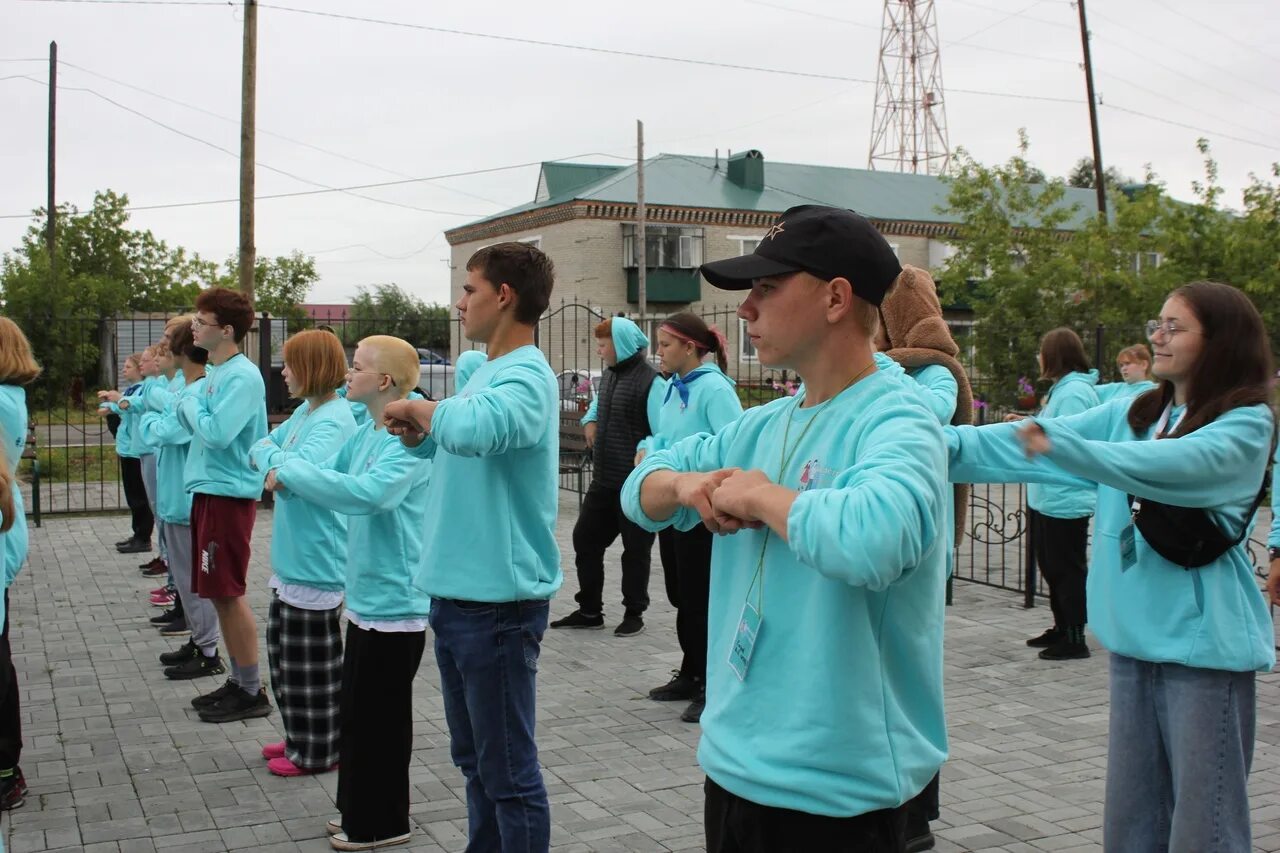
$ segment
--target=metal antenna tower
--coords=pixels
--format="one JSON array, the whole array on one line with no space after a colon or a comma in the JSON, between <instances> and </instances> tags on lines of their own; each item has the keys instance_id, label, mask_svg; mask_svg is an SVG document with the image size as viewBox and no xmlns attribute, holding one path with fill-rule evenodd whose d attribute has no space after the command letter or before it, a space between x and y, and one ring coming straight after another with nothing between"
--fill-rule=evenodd
<instances>
[{"instance_id":1,"label":"metal antenna tower","mask_svg":"<svg viewBox=\"0 0 1280 853\"><path fill-rule=\"evenodd\" d=\"M885 0L878 68L876 98L868 165L872 169L928 174L944 174L950 157L943 93L940 53L934 0Z\"/></svg>"}]
</instances>

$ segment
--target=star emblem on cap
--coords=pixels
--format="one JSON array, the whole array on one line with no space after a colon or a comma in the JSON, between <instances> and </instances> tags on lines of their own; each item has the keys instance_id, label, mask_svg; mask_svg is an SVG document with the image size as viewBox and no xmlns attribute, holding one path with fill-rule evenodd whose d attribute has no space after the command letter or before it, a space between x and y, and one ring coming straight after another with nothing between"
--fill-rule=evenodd
<instances>
[{"instance_id":1,"label":"star emblem on cap","mask_svg":"<svg viewBox=\"0 0 1280 853\"><path fill-rule=\"evenodd\" d=\"M762 239L767 239L771 240L779 234L784 232L784 222L779 221L770 227Z\"/></svg>"}]
</instances>

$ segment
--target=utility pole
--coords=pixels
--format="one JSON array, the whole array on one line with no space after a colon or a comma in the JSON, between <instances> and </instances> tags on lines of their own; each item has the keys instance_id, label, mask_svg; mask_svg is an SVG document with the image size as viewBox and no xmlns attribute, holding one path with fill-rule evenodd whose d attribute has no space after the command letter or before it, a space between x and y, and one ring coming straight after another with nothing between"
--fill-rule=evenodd
<instances>
[{"instance_id":1,"label":"utility pole","mask_svg":"<svg viewBox=\"0 0 1280 853\"><path fill-rule=\"evenodd\" d=\"M242 96L240 177L239 287L252 303L254 295L254 275L256 256L254 240L255 143L257 0L245 0L242 60Z\"/></svg>"},{"instance_id":2,"label":"utility pole","mask_svg":"<svg viewBox=\"0 0 1280 853\"><path fill-rule=\"evenodd\" d=\"M57 286L56 255L56 199L55 194L56 136L57 52L56 41L51 41L49 47L48 92L48 148L47 179L48 189L46 239L49 258L50 296L54 294ZM50 299L49 305L54 305L54 300Z\"/></svg>"},{"instance_id":3,"label":"utility pole","mask_svg":"<svg viewBox=\"0 0 1280 853\"><path fill-rule=\"evenodd\" d=\"M647 313L646 269L647 255L647 233L644 182L644 130L642 121L637 120L637 233L636 250L638 258L638 293L639 309L642 325Z\"/></svg>"},{"instance_id":4,"label":"utility pole","mask_svg":"<svg viewBox=\"0 0 1280 853\"><path fill-rule=\"evenodd\" d=\"M1086 18L1085 0L1076 0L1081 32L1083 51L1083 58L1090 118L1097 204L1099 216L1106 217L1106 191L1097 112L1097 102L1094 85L1091 60L1090 39Z\"/></svg>"}]
</instances>

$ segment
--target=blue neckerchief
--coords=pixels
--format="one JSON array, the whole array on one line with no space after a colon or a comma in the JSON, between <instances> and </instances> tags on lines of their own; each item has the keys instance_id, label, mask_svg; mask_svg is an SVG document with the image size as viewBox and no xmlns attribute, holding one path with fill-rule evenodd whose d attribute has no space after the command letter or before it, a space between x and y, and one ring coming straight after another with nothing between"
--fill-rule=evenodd
<instances>
[{"instance_id":1,"label":"blue neckerchief","mask_svg":"<svg viewBox=\"0 0 1280 853\"><path fill-rule=\"evenodd\" d=\"M688 386L701 376L709 374L711 370L698 368L688 373L682 380L678 374L673 374L669 381L668 390L664 398L663 405L669 400L673 391L678 391L681 402L681 410L687 408L689 397L689 391Z\"/></svg>"}]
</instances>

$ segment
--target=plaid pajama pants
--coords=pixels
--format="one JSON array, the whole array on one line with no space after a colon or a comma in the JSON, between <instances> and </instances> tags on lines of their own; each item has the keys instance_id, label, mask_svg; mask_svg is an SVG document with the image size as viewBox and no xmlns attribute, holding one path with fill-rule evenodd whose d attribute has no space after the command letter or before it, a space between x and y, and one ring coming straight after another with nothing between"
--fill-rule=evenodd
<instances>
[{"instance_id":1,"label":"plaid pajama pants","mask_svg":"<svg viewBox=\"0 0 1280 853\"><path fill-rule=\"evenodd\" d=\"M291 606L275 595L270 606L266 636L272 690L285 727L285 756L298 767L310 769L328 768L338 762L340 735L339 716L343 650L338 607L332 610L308 610Z\"/></svg>"}]
</instances>

